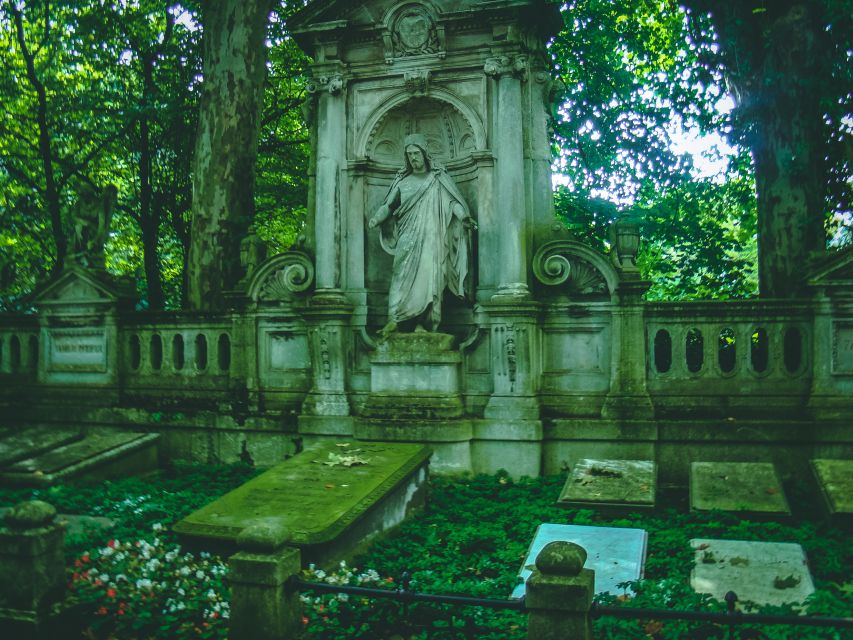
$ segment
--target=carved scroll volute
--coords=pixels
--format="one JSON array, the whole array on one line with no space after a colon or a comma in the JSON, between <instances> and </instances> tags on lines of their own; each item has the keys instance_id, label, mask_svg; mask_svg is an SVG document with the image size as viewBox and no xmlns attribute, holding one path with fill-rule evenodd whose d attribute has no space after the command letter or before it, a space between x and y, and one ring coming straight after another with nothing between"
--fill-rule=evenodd
<instances>
[{"instance_id":1,"label":"carved scroll volute","mask_svg":"<svg viewBox=\"0 0 853 640\"><path fill-rule=\"evenodd\" d=\"M534 256L532 266L534 274L538 281L547 286L562 286L575 295L608 295L614 288L610 283L599 262L607 264L603 257L596 254L590 249L570 240L557 240L546 244L539 248Z\"/></svg>"},{"instance_id":2,"label":"carved scroll volute","mask_svg":"<svg viewBox=\"0 0 853 640\"><path fill-rule=\"evenodd\" d=\"M289 251L273 257L268 260L259 267L249 289L249 297L254 302L289 302L310 289L314 282L314 266L312 260L307 254L297 251Z\"/></svg>"}]
</instances>

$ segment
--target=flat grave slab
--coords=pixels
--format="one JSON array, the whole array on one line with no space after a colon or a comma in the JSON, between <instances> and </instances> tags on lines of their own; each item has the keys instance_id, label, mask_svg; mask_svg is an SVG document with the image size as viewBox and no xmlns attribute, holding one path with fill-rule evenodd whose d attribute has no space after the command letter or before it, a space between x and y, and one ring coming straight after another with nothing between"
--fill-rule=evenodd
<instances>
[{"instance_id":1,"label":"flat grave slab","mask_svg":"<svg viewBox=\"0 0 853 640\"><path fill-rule=\"evenodd\" d=\"M782 605L788 603L800 603L815 590L804 551L799 544L705 539L692 539L690 543L695 552L695 564L691 574L691 586L696 592L709 594L717 600L724 601L725 594L730 590L736 593L740 602L750 601L760 605Z\"/></svg>"},{"instance_id":2,"label":"flat grave slab","mask_svg":"<svg viewBox=\"0 0 853 640\"><path fill-rule=\"evenodd\" d=\"M418 444L366 442L338 444L331 442L316 445L279 464L183 519L173 529L191 546L228 552L236 550L236 538L243 529L255 523L276 521L292 532L292 543L303 549L303 562L327 565L346 555L352 547L367 538L401 522L411 510L424 503L430 448Z\"/></svg>"},{"instance_id":3,"label":"flat grave slab","mask_svg":"<svg viewBox=\"0 0 853 640\"><path fill-rule=\"evenodd\" d=\"M812 459L811 465L818 485L824 500L826 510L831 517L838 519L853 520L853 461L837 459Z\"/></svg>"},{"instance_id":4,"label":"flat grave slab","mask_svg":"<svg viewBox=\"0 0 853 640\"><path fill-rule=\"evenodd\" d=\"M584 568L595 570L595 583L596 593L608 592L612 595L621 595L625 590L616 586L624 582L642 579L647 545L647 532L643 529L569 525L543 523L537 529L519 573L520 582L513 591L510 597L516 599L522 598L526 592L526 582L535 567L535 561L540 551L549 543L555 541L570 541L582 546L587 552L588 556Z\"/></svg>"},{"instance_id":5,"label":"flat grave slab","mask_svg":"<svg viewBox=\"0 0 853 640\"><path fill-rule=\"evenodd\" d=\"M615 460L581 459L574 466L566 482L558 499L558 505L570 507L587 507L591 506L610 507L653 508L655 504L656 486L656 464L651 460Z\"/></svg>"},{"instance_id":6,"label":"flat grave slab","mask_svg":"<svg viewBox=\"0 0 853 640\"><path fill-rule=\"evenodd\" d=\"M23 460L68 443L81 439L82 435L78 429L72 428L32 426L21 429L5 430L0 436L0 468L13 464L18 461Z\"/></svg>"},{"instance_id":7,"label":"flat grave slab","mask_svg":"<svg viewBox=\"0 0 853 640\"><path fill-rule=\"evenodd\" d=\"M791 512L775 467L772 463L756 462L695 462L690 465L690 507L695 510L715 510L732 511L754 516L790 516Z\"/></svg>"},{"instance_id":8,"label":"flat grave slab","mask_svg":"<svg viewBox=\"0 0 853 640\"><path fill-rule=\"evenodd\" d=\"M112 478L154 471L158 465L157 444L160 434L144 434L113 429L104 429L88 433L82 438L16 462L0 470L0 483L24 486L36 486L49 485L60 481L85 477L92 478Z\"/></svg>"}]
</instances>

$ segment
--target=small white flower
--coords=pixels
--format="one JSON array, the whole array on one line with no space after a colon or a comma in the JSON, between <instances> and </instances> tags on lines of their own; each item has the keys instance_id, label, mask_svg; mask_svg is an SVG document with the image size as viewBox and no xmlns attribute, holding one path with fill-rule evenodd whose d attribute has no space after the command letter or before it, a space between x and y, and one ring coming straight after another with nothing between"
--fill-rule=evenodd
<instances>
[{"instance_id":1,"label":"small white flower","mask_svg":"<svg viewBox=\"0 0 853 640\"><path fill-rule=\"evenodd\" d=\"M197 579L201 580L205 578L205 574L202 570L198 570L195 575Z\"/></svg>"},{"instance_id":2,"label":"small white flower","mask_svg":"<svg viewBox=\"0 0 853 640\"><path fill-rule=\"evenodd\" d=\"M185 590L182 588L178 588L177 591L178 594L182 596L185 596L186 594Z\"/></svg>"},{"instance_id":3,"label":"small white flower","mask_svg":"<svg viewBox=\"0 0 853 640\"><path fill-rule=\"evenodd\" d=\"M103 582L109 582L110 578L111 577L107 574L105 573L98 575L98 579L102 581Z\"/></svg>"},{"instance_id":4,"label":"small white flower","mask_svg":"<svg viewBox=\"0 0 853 640\"><path fill-rule=\"evenodd\" d=\"M337 595L338 600L342 602L348 602L349 598L349 594L342 593Z\"/></svg>"},{"instance_id":5,"label":"small white flower","mask_svg":"<svg viewBox=\"0 0 853 640\"><path fill-rule=\"evenodd\" d=\"M186 566L182 566L179 570L178 573L182 576L188 576L191 572L190 568Z\"/></svg>"},{"instance_id":6,"label":"small white flower","mask_svg":"<svg viewBox=\"0 0 853 640\"><path fill-rule=\"evenodd\" d=\"M156 532L162 531L165 527L160 523L154 523L152 526L152 530Z\"/></svg>"},{"instance_id":7,"label":"small white flower","mask_svg":"<svg viewBox=\"0 0 853 640\"><path fill-rule=\"evenodd\" d=\"M143 578L136 581L136 587L139 589L150 589L153 584L151 580Z\"/></svg>"}]
</instances>

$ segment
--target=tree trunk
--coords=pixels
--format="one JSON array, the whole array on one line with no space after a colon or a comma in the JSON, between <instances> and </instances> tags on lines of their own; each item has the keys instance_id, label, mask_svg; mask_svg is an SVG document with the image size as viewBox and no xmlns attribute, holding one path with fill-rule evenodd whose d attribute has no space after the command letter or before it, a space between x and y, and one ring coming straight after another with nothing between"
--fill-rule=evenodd
<instances>
[{"instance_id":1,"label":"tree trunk","mask_svg":"<svg viewBox=\"0 0 853 640\"><path fill-rule=\"evenodd\" d=\"M153 206L152 161L149 120L150 101L153 100L153 75L154 57L149 55L143 58L143 75L142 116L140 122L140 153L139 166L140 188L140 223L142 234L144 268L146 277L148 306L153 310L163 310L164 302L158 251L160 214Z\"/></svg>"},{"instance_id":2,"label":"tree trunk","mask_svg":"<svg viewBox=\"0 0 853 640\"><path fill-rule=\"evenodd\" d=\"M266 60L265 38L272 0L209 0L203 4L204 79L198 132L193 163L193 194L191 236L188 266L187 306L192 309L217 309L224 307L224 293L233 287L242 275L239 258L239 245L254 215L254 190L256 153Z\"/></svg>"},{"instance_id":3,"label":"tree trunk","mask_svg":"<svg viewBox=\"0 0 853 640\"><path fill-rule=\"evenodd\" d=\"M757 9L752 4L717 0L687 0L696 10L711 12L726 60L726 74L737 100L736 120L747 135L755 166L758 218L758 262L760 295L770 297L796 297L805 293L806 265L813 256L825 250L824 218L825 212L827 142L820 100L829 78L824 16L820 3L807 3L794 0L778 0Z\"/></svg>"}]
</instances>

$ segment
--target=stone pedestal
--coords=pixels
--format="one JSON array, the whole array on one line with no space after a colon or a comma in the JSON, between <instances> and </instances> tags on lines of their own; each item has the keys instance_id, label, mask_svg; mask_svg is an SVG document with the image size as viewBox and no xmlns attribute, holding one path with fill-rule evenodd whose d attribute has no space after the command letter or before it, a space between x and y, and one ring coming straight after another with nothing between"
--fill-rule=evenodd
<instances>
[{"instance_id":1,"label":"stone pedestal","mask_svg":"<svg viewBox=\"0 0 853 640\"><path fill-rule=\"evenodd\" d=\"M470 443L472 432L471 422L464 417L464 408L460 391L460 370L462 356L453 346L453 336L441 333L415 332L393 334L379 343L371 356L371 390L355 428L355 438L366 440L401 441L414 441L429 444L435 452L432 465L440 470L471 470Z\"/></svg>"},{"instance_id":2,"label":"stone pedestal","mask_svg":"<svg viewBox=\"0 0 853 640\"><path fill-rule=\"evenodd\" d=\"M18 505L5 515L5 525L0 530L0 628L8 638L35 638L49 637L47 626L50 605L58 601L63 592L65 563L63 549L65 531L63 526L55 521L56 512L53 506L40 501L33 501Z\"/></svg>"}]
</instances>

